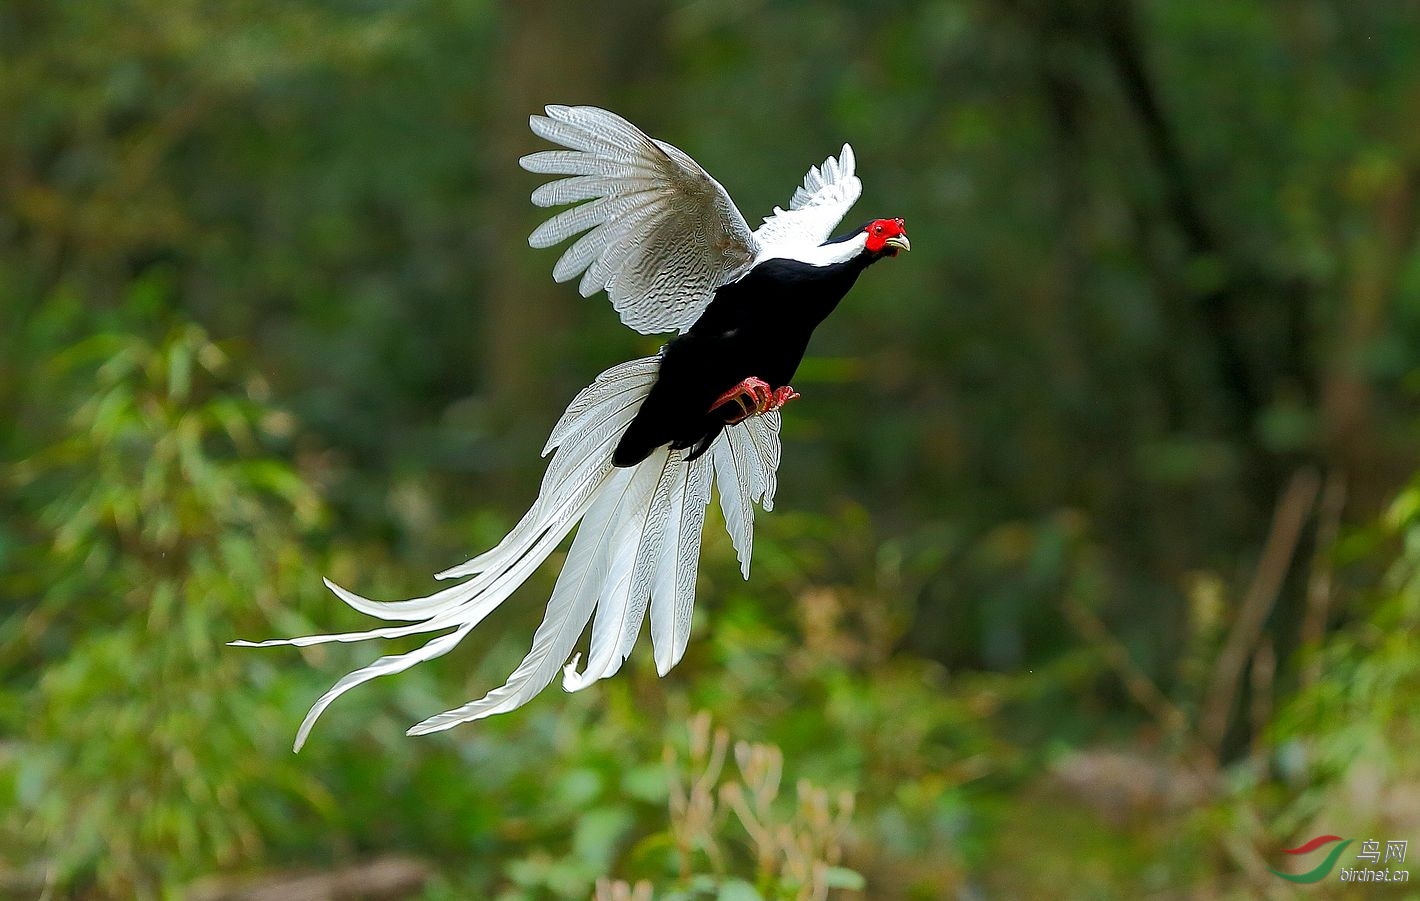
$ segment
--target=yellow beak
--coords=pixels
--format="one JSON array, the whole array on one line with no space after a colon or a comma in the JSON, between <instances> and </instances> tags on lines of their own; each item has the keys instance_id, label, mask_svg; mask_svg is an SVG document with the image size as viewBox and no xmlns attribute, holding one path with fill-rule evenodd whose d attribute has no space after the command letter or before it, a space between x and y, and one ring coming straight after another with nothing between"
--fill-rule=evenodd
<instances>
[{"instance_id":1,"label":"yellow beak","mask_svg":"<svg viewBox=\"0 0 1420 901\"><path fill-rule=\"evenodd\" d=\"M910 251L911 247L908 237L904 234L899 234L885 239L885 246L892 247L899 250L906 251Z\"/></svg>"}]
</instances>

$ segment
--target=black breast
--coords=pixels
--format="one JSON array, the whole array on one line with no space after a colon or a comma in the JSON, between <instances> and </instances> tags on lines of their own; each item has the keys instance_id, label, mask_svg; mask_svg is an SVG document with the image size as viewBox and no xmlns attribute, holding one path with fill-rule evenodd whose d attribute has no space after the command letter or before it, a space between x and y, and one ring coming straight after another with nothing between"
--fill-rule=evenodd
<instances>
[{"instance_id":1,"label":"black breast","mask_svg":"<svg viewBox=\"0 0 1420 901\"><path fill-rule=\"evenodd\" d=\"M822 268L791 260L772 259L761 263L737 281L721 287L701 317L686 333L675 338L663 349L657 381L619 443L612 461L619 466L635 465L656 448L668 444L675 448L694 448L692 456L704 451L724 426L724 419L708 415L715 399L748 377L759 377L775 388L789 383L802 360L812 332L840 302L868 262L861 258Z\"/></svg>"}]
</instances>

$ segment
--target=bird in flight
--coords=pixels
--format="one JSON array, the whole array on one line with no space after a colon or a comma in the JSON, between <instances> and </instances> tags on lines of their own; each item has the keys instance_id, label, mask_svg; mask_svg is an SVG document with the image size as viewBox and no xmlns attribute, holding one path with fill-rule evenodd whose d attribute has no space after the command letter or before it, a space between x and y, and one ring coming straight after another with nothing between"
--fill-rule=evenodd
<instances>
[{"instance_id":1,"label":"bird in flight","mask_svg":"<svg viewBox=\"0 0 1420 901\"><path fill-rule=\"evenodd\" d=\"M316 701L297 732L298 751L320 714L339 696L359 684L445 654L516 590L575 527L577 531L529 652L504 685L484 697L417 723L408 734L428 733L515 709L529 701L562 672L563 687L573 692L616 673L630 653L648 615L655 662L662 677L682 658L689 638L703 522L714 484L743 575L749 578L754 502L772 510L780 452L780 409L800 395L789 385L815 328L834 310L866 267L911 248L901 218L878 218L836 237L832 233L862 192L851 146L810 169L785 210L778 207L753 231L721 185L682 150L651 137L615 113L594 107L551 106L529 119L533 133L562 148L533 153L519 160L524 170L557 177L531 194L539 207L570 206L536 228L528 242L545 249L579 235L552 268L558 283L578 278L583 297L605 290L624 324L643 334L678 333L655 355L607 369L576 397L555 426L542 454L554 453L532 508L496 547L435 577L464 581L425 597L399 601L372 601L325 580L331 591L359 612L408 625L258 642L232 642L241 646L304 645L444 632L413 652L383 657L343 677ZM573 650L590 620L593 626L585 668Z\"/></svg>"}]
</instances>

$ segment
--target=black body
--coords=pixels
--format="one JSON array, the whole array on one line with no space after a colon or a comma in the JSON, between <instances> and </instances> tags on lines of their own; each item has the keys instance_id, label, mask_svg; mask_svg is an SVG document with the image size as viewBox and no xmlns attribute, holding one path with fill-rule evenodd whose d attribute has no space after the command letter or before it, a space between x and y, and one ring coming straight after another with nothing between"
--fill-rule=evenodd
<instances>
[{"instance_id":1,"label":"black body","mask_svg":"<svg viewBox=\"0 0 1420 901\"><path fill-rule=\"evenodd\" d=\"M703 454L727 423L743 414L738 405L729 402L711 411L714 401L746 378L758 377L776 389L789 383L801 362L813 330L834 310L864 269L883 254L866 252L844 262L821 267L790 259L771 259L760 263L737 281L722 286L693 327L664 346L657 380L618 444L612 460L620 468L637 464L666 443L675 449L693 448L688 460Z\"/></svg>"}]
</instances>

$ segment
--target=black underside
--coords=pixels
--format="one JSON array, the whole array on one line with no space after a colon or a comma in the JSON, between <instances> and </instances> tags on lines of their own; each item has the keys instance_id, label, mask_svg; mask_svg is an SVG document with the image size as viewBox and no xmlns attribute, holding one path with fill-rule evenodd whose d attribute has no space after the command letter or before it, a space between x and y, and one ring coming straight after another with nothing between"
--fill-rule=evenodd
<instances>
[{"instance_id":1,"label":"black underside","mask_svg":"<svg viewBox=\"0 0 1420 901\"><path fill-rule=\"evenodd\" d=\"M873 256L866 254L845 263L822 267L782 259L766 260L737 281L719 288L710 304L692 328L663 347L657 381L618 444L612 460L616 466L631 466L645 459L655 449L668 444L675 449L691 448L689 460L703 453L728 422L743 414L739 406L731 402L710 410L715 400L748 377L759 377L775 389L789 383L802 360L812 331L841 301Z\"/></svg>"}]
</instances>

